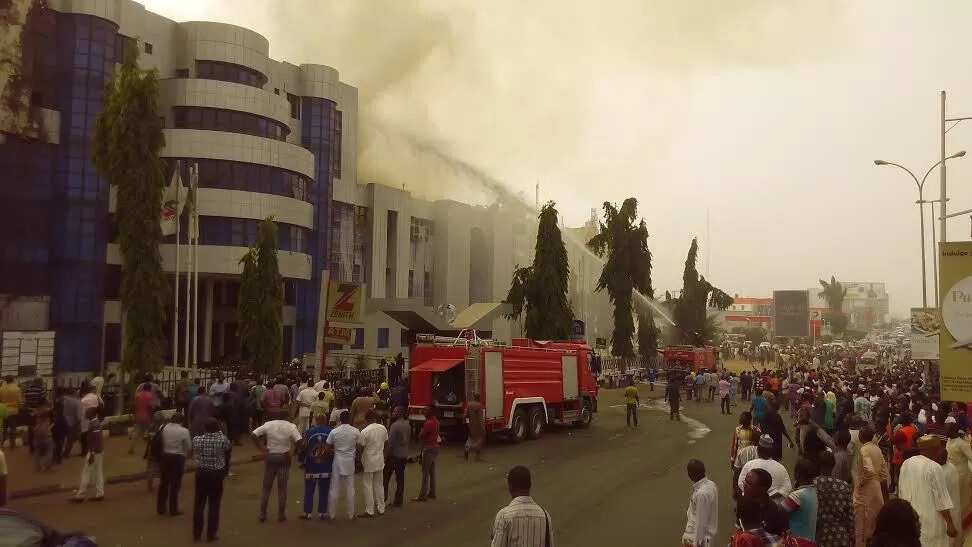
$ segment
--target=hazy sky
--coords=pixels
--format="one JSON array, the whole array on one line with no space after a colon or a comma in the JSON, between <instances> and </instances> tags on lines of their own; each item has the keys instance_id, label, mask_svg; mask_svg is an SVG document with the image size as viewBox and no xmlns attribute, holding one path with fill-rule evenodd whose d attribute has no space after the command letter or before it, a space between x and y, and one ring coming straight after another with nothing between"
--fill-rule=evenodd
<instances>
[{"instance_id":1,"label":"hazy sky","mask_svg":"<svg viewBox=\"0 0 972 547\"><path fill-rule=\"evenodd\" d=\"M619 201L634 194L650 229L655 290L678 289L690 237L706 235L706 211L710 211L709 279L729 293L766 297L774 289L808 288L820 277L887 282L893 313L902 316L921 299L916 185L903 171L872 165L876 157L902 163L921 175L939 156L939 89L949 91L949 116L972 115L972 40L966 24L972 19L972 1L717 0L572 2L568 0L498 1L146 0L146 7L176 20L215 20L247 26L270 38L271 56L284 61L333 65L361 93L361 179L409 188L424 197L465 196L476 184L468 169L457 171L449 157L481 171L533 199L534 183L541 184L541 200L555 199L569 224L579 224L604 200ZM972 156L949 163L949 206L954 210L972 208ZM949 132L949 153L972 147L972 121ZM970 239L968 216L949 221L949 239ZM938 173L929 176L925 199L939 197ZM931 239L930 217L926 215L927 239Z\"/></svg>"}]
</instances>

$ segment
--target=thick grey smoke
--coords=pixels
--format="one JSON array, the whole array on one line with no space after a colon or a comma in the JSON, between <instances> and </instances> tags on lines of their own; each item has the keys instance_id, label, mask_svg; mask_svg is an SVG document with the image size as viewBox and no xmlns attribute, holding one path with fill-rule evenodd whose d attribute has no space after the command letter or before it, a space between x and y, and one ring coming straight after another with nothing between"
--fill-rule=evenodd
<instances>
[{"instance_id":1,"label":"thick grey smoke","mask_svg":"<svg viewBox=\"0 0 972 547\"><path fill-rule=\"evenodd\" d=\"M578 201L598 204L597 185L636 179L638 168L630 164L633 153L642 162L666 150L668 130L678 123L678 106L697 74L748 65L756 69L828 57L842 35L839 1L783 2L772 0L674 2L670 1L621 0L599 3L552 0L480 2L447 0L329 2L291 0L264 5L268 17L256 28L270 37L273 57L299 62L324 63L339 69L342 79L360 88L359 178L406 188L426 197L466 197L507 185L518 191L530 191L538 179L562 189L576 188ZM657 106L644 108L646 98Z\"/></svg>"}]
</instances>

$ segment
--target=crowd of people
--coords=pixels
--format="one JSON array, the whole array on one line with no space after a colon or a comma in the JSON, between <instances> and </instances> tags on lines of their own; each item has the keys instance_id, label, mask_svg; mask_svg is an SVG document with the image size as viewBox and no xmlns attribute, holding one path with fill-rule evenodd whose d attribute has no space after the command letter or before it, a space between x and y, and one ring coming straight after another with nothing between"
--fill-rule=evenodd
<instances>
[{"instance_id":1,"label":"crowd of people","mask_svg":"<svg viewBox=\"0 0 972 547\"><path fill-rule=\"evenodd\" d=\"M671 374L666 396L677 420L681 397L702 401L738 397L744 406L730 440L728 455L733 477L728 489L736 503L736 527L729 544L734 547L813 545L840 547L928 546L961 547L964 542L963 524L972 496L972 440L965 402L943 401L928 388L922 365L888 353L889 366L861 370L809 352L782 370L755 369L739 374L708 372ZM717 487L705 477L704 464L693 459L687 467L693 489L683 543L687 545L709 545L717 530ZM783 442L797 450L792 470L783 464ZM728 382L728 396L722 388Z\"/></svg>"},{"instance_id":2,"label":"crowd of people","mask_svg":"<svg viewBox=\"0 0 972 547\"><path fill-rule=\"evenodd\" d=\"M276 521L287 521L287 500L291 466L300 466L304 480L303 507L298 519L337 520L339 505L343 502L348 519L377 517L404 504L406 463L419 459L422 478L420 492L411 501L424 502L436 500L436 462L442 435L435 410L430 408L420 426L414 429L407 416L408 396L407 379L398 378L394 385L317 381L304 377L278 376L261 383L253 376L239 376L230 381L218 374L205 384L183 372L179 381L166 392L149 374L138 384L133 395L128 453L143 449L148 490L159 480L154 507L159 516L180 516L181 481L191 461L196 469L192 517L192 535L195 540L218 540L223 484L230 471L233 451L248 435L263 455L264 469L257 520L266 522L274 486L277 491ZM10 377L0 388L0 408L18 415L29 403L29 419L17 423L29 426L24 442L34 454L39 473L72 454L74 444L79 442L84 459L79 485L70 500L73 504L105 500L104 447L105 405L100 393L101 379L85 381L78 391L57 388L54 404L48 404L41 384L28 383L23 389ZM493 545L520 545L517 539L531 533L551 542L550 516L529 497L530 473L525 467L515 467L506 478L513 502L498 513L494 523ZM485 438L483 406L475 396L466 409L467 437L464 455L480 460ZM0 450L0 507L6 502L6 463ZM355 476L360 473L365 511L356 514ZM15 447L16 427L6 428L11 448ZM410 444L416 438L421 447L418 457L413 456ZM394 494L389 488L394 477Z\"/></svg>"}]
</instances>

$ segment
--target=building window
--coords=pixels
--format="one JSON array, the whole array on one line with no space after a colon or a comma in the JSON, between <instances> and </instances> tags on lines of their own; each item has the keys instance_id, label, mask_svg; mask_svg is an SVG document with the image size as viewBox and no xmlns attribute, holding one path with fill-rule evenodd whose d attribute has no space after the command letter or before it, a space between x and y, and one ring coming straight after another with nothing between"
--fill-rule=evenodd
<instances>
[{"instance_id":1,"label":"building window","mask_svg":"<svg viewBox=\"0 0 972 547\"><path fill-rule=\"evenodd\" d=\"M267 80L266 76L250 68L230 63L214 61L196 61L196 78L209 79L224 81L246 85L253 87L261 88L266 84Z\"/></svg>"},{"instance_id":2,"label":"building window","mask_svg":"<svg viewBox=\"0 0 972 547\"><path fill-rule=\"evenodd\" d=\"M286 280L284 283L284 301L285 305L292 306L296 305L296 286L294 280Z\"/></svg>"},{"instance_id":3,"label":"building window","mask_svg":"<svg viewBox=\"0 0 972 547\"><path fill-rule=\"evenodd\" d=\"M290 106L290 117L296 119L300 120L300 98L293 94L287 93L286 97L288 102Z\"/></svg>"},{"instance_id":4,"label":"building window","mask_svg":"<svg viewBox=\"0 0 972 547\"><path fill-rule=\"evenodd\" d=\"M424 293L424 306L431 306L433 303L432 278L431 272L424 272L424 287L423 285Z\"/></svg>"},{"instance_id":5,"label":"building window","mask_svg":"<svg viewBox=\"0 0 972 547\"><path fill-rule=\"evenodd\" d=\"M408 275L408 298L415 298L414 275L414 270L409 270Z\"/></svg>"},{"instance_id":6,"label":"building window","mask_svg":"<svg viewBox=\"0 0 972 547\"><path fill-rule=\"evenodd\" d=\"M106 324L104 332L104 363L121 362L121 357L122 343L121 324Z\"/></svg>"},{"instance_id":7,"label":"building window","mask_svg":"<svg viewBox=\"0 0 972 547\"><path fill-rule=\"evenodd\" d=\"M378 328L377 333L377 348L389 348L389 328Z\"/></svg>"},{"instance_id":8,"label":"building window","mask_svg":"<svg viewBox=\"0 0 972 547\"><path fill-rule=\"evenodd\" d=\"M176 69L175 73L175 77L178 78L189 78L190 76L189 69L187 68L182 68L180 69Z\"/></svg>"},{"instance_id":9,"label":"building window","mask_svg":"<svg viewBox=\"0 0 972 547\"><path fill-rule=\"evenodd\" d=\"M365 330L362 328L355 328L354 331L354 339L351 349L364 349L364 340Z\"/></svg>"},{"instance_id":10,"label":"building window","mask_svg":"<svg viewBox=\"0 0 972 547\"><path fill-rule=\"evenodd\" d=\"M271 119L248 113L221 109L178 106L173 108L173 115L176 128L207 130L212 130L244 134L284 141L291 130L287 125Z\"/></svg>"},{"instance_id":11,"label":"building window","mask_svg":"<svg viewBox=\"0 0 972 547\"><path fill-rule=\"evenodd\" d=\"M333 117L334 125L332 148L333 152L331 156L332 162L332 172L334 177L339 178L341 177L341 171L342 151L341 147L342 141L342 128L343 120L341 111L335 111L335 116Z\"/></svg>"},{"instance_id":12,"label":"building window","mask_svg":"<svg viewBox=\"0 0 972 547\"><path fill-rule=\"evenodd\" d=\"M277 167L224 160L185 158L170 158L173 164L176 160L182 160L184 164L197 164L199 168L199 187L243 191L277 195L309 202L312 196L308 189L308 180L305 176Z\"/></svg>"},{"instance_id":13,"label":"building window","mask_svg":"<svg viewBox=\"0 0 972 547\"><path fill-rule=\"evenodd\" d=\"M400 332L400 347L407 347L409 343L408 339L409 337L408 335L409 331L408 329L402 328Z\"/></svg>"},{"instance_id":14,"label":"building window","mask_svg":"<svg viewBox=\"0 0 972 547\"><path fill-rule=\"evenodd\" d=\"M153 46L150 42L145 42L144 45L144 52L147 54L151 55L153 52Z\"/></svg>"}]
</instances>

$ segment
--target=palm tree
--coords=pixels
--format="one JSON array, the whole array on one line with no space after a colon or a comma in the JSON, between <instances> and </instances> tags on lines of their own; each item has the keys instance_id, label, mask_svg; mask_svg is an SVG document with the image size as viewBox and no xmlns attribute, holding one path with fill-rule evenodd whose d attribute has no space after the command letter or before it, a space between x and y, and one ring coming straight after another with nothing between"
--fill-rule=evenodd
<instances>
[{"instance_id":1,"label":"palm tree","mask_svg":"<svg viewBox=\"0 0 972 547\"><path fill-rule=\"evenodd\" d=\"M817 295L827 301L829 307L832 312L842 313L842 302L847 295L847 290L833 275L829 284L826 280L820 279L819 282L823 289Z\"/></svg>"},{"instance_id":2,"label":"palm tree","mask_svg":"<svg viewBox=\"0 0 972 547\"><path fill-rule=\"evenodd\" d=\"M847 318L842 309L843 301L847 293L847 289L832 275L830 283L822 279L819 280L822 289L817 295L824 299L828 304L830 311L827 317L835 334L841 334L846 330L847 322Z\"/></svg>"},{"instance_id":3,"label":"palm tree","mask_svg":"<svg viewBox=\"0 0 972 547\"><path fill-rule=\"evenodd\" d=\"M632 310L632 292L636 290L649 297L653 296L651 281L651 254L647 246L648 231L644 219L637 224L637 199L628 197L619 208L609 202L603 202L604 222L600 222L598 234L591 238L587 245L597 256L607 257L595 290L607 289L611 301L614 306L614 328L612 336L612 354L626 360L634 357L632 338L635 331Z\"/></svg>"}]
</instances>

